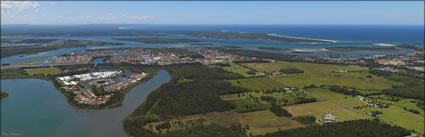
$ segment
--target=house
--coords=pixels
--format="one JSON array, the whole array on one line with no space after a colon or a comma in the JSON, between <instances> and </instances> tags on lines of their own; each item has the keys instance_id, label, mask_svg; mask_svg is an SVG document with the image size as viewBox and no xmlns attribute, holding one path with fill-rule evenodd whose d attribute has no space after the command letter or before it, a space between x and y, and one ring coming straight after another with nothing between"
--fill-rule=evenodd
<instances>
[{"instance_id":1,"label":"house","mask_svg":"<svg viewBox=\"0 0 425 137\"><path fill-rule=\"evenodd\" d=\"M338 122L337 121L338 117L335 115L330 114L332 113L328 113L324 115L323 114L321 118L323 123L323 124L332 123Z\"/></svg>"}]
</instances>

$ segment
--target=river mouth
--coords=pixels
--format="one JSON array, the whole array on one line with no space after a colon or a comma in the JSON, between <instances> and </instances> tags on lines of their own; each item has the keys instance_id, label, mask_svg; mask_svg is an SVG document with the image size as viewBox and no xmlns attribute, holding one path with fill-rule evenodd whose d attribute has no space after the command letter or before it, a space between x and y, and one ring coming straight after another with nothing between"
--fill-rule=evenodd
<instances>
[{"instance_id":1,"label":"river mouth","mask_svg":"<svg viewBox=\"0 0 425 137\"><path fill-rule=\"evenodd\" d=\"M125 137L126 135L122 129L121 121L135 110L145 99L152 91L170 80L171 76L166 71L162 70L154 75L151 79L138 85L133 88L125 96L122 106L104 110L82 110L69 105L66 101L65 96L58 91L54 86L52 82L38 79L23 79L1 80L1 90L9 93L9 96L1 100L1 136L12 136L19 135L23 137L29 136L34 137L48 137L52 136L59 137L93 137L97 136L108 137Z\"/></svg>"}]
</instances>

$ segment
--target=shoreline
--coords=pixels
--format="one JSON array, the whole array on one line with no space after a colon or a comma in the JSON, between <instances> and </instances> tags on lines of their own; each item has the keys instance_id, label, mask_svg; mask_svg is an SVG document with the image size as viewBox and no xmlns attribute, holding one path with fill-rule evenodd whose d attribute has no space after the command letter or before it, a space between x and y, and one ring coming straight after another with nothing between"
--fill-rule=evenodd
<instances>
[{"instance_id":1,"label":"shoreline","mask_svg":"<svg viewBox=\"0 0 425 137\"><path fill-rule=\"evenodd\" d=\"M387 52L391 52L400 51L400 49L395 47L390 47L386 46L388 47L379 48L363 47L331 47L325 48L326 50L339 51L345 52L356 51L374 51Z\"/></svg>"},{"instance_id":2,"label":"shoreline","mask_svg":"<svg viewBox=\"0 0 425 137\"><path fill-rule=\"evenodd\" d=\"M274 33L270 33L266 35L277 37L286 38L298 39L307 40L312 40L326 42L330 42L335 43L339 41L334 40L318 39L311 38L297 37L291 36L279 35ZM317 42L312 42L312 44L317 44Z\"/></svg>"}]
</instances>

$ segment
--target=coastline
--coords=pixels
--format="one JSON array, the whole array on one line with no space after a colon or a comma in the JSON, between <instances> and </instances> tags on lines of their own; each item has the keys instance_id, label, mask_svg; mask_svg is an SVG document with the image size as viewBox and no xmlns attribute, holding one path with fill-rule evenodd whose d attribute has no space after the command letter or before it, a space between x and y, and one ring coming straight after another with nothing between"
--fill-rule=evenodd
<instances>
[{"instance_id":1,"label":"coastline","mask_svg":"<svg viewBox=\"0 0 425 137\"><path fill-rule=\"evenodd\" d=\"M271 34L267 34L267 35L276 37L287 38L297 39L308 40L320 41L325 42L330 42L335 43L339 41L333 40L320 39L308 38L298 37L290 36L280 35L273 33L269 33ZM315 44L317 43L313 43L311 44Z\"/></svg>"},{"instance_id":2,"label":"coastline","mask_svg":"<svg viewBox=\"0 0 425 137\"><path fill-rule=\"evenodd\" d=\"M345 52L354 51L373 51L390 52L398 51L401 49L399 48L394 47L390 46L392 47L385 46L387 47L379 48L362 47L331 47L325 48L326 50L341 51L347 51Z\"/></svg>"}]
</instances>

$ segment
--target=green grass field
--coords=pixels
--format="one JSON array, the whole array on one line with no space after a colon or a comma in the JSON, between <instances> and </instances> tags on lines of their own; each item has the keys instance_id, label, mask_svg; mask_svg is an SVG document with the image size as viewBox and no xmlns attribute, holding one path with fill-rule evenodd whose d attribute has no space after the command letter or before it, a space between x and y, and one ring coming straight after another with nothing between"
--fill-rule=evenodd
<instances>
[{"instance_id":1,"label":"green grass field","mask_svg":"<svg viewBox=\"0 0 425 137\"><path fill-rule=\"evenodd\" d=\"M392 105L388 108L384 108L384 109L377 107L370 108L364 109L360 109L360 111L365 112L375 111L379 111L383 112L383 117L379 117L380 120L396 125L397 125L410 130L414 130L419 133L424 134L424 116L422 115L412 113L405 110L404 109L397 106Z\"/></svg>"},{"instance_id":2,"label":"green grass field","mask_svg":"<svg viewBox=\"0 0 425 137\"><path fill-rule=\"evenodd\" d=\"M360 119L368 119L368 117L364 116L361 115L352 111L348 110L341 110L343 111L338 111L331 113L333 114L337 116L338 116L338 120L341 121L346 121Z\"/></svg>"},{"instance_id":3,"label":"green grass field","mask_svg":"<svg viewBox=\"0 0 425 137\"><path fill-rule=\"evenodd\" d=\"M42 68L26 69L26 70L29 75L35 75L39 74L54 75L61 73L61 70L55 67L50 67L52 68Z\"/></svg>"},{"instance_id":4,"label":"green grass field","mask_svg":"<svg viewBox=\"0 0 425 137\"><path fill-rule=\"evenodd\" d=\"M264 77L260 77L258 78L249 78L245 79L229 80L232 84L232 85L237 86L254 90L260 90L262 89L267 90L283 88L287 87L289 87L283 84L268 78Z\"/></svg>"},{"instance_id":5,"label":"green grass field","mask_svg":"<svg viewBox=\"0 0 425 137\"><path fill-rule=\"evenodd\" d=\"M357 90L363 95L367 95L379 93L383 93L383 91L377 90Z\"/></svg>"},{"instance_id":6,"label":"green grass field","mask_svg":"<svg viewBox=\"0 0 425 137\"><path fill-rule=\"evenodd\" d=\"M343 66L339 65L319 64L310 63L292 62L277 62L275 63L245 63L241 65L243 65L261 72L276 72L283 68L291 68L289 67L301 69L305 71L303 72L311 72L315 71L320 72L334 71L343 70L362 70L367 69L357 66Z\"/></svg>"},{"instance_id":7,"label":"green grass field","mask_svg":"<svg viewBox=\"0 0 425 137\"><path fill-rule=\"evenodd\" d=\"M4 67L17 66L21 66L28 67L38 66L40 65L34 63L40 63L46 60L41 59L39 60L37 60L25 62L15 63L16 64L3 65L0 67Z\"/></svg>"},{"instance_id":8,"label":"green grass field","mask_svg":"<svg viewBox=\"0 0 425 137\"><path fill-rule=\"evenodd\" d=\"M233 111L238 112L242 112L257 111L264 110L268 109L271 105L272 104L262 101L255 101L251 99L241 99L237 100L234 100L228 101L235 106L235 110L234 108Z\"/></svg>"},{"instance_id":9,"label":"green grass field","mask_svg":"<svg viewBox=\"0 0 425 137\"><path fill-rule=\"evenodd\" d=\"M352 107L350 108L357 106L367 105L367 104L363 102L358 98L354 98L350 95L340 94L342 93L336 93L331 91L326 88L309 88L307 90L326 99L333 101L339 104L343 105L347 107Z\"/></svg>"},{"instance_id":10,"label":"green grass field","mask_svg":"<svg viewBox=\"0 0 425 137\"><path fill-rule=\"evenodd\" d=\"M283 130L287 129L300 127L305 126L289 118L283 117L278 117L268 110L260 111L246 113L228 112L214 112L208 113L204 115L196 115L178 118L167 121L154 122L146 125L145 124L144 128L152 130L156 133L160 132L165 133L166 129L161 130L157 130L154 128L150 128L165 122L170 122L172 127L168 130L172 131L194 126L213 124L217 124L226 127L233 125L241 125L244 127L249 126L248 134L258 135L278 131L279 129Z\"/></svg>"},{"instance_id":11,"label":"green grass field","mask_svg":"<svg viewBox=\"0 0 425 137\"><path fill-rule=\"evenodd\" d=\"M337 120L342 121L360 119L366 119L367 117L361 115L349 110L347 110L340 106L334 104L327 101L321 101L323 102L318 102L303 104L293 105L289 106L285 106L283 107L295 117L298 116L307 116L312 115L316 117L318 120L324 114L328 113L328 112L338 116L340 118Z\"/></svg>"},{"instance_id":12,"label":"green grass field","mask_svg":"<svg viewBox=\"0 0 425 137\"><path fill-rule=\"evenodd\" d=\"M378 102L382 102L383 103L392 105L400 107L400 108L404 108L418 110L420 113L420 115L425 116L425 111L419 107L417 105L416 107L416 101L419 101L419 100L403 98L401 97L397 97L401 99L398 101L394 101L388 100L388 97L384 95L373 95L375 96L370 96L376 98ZM380 97L384 99L380 99L377 97ZM415 101L413 102L411 101Z\"/></svg>"},{"instance_id":13,"label":"green grass field","mask_svg":"<svg viewBox=\"0 0 425 137\"><path fill-rule=\"evenodd\" d=\"M390 86L400 84L388 80L382 77L379 77L369 74L366 69L358 66L342 66L338 65L318 64L309 63L287 62L279 62L275 63L248 63L243 65L254 69L261 72L274 72L278 71L283 68L287 68L291 67L300 69L305 72L301 74L293 74L277 76L275 78L281 81L300 88L313 84L318 86L319 85L337 85L357 88L358 89L366 89L381 90L387 88L392 88ZM367 78L367 76L371 76L371 78Z\"/></svg>"},{"instance_id":14,"label":"green grass field","mask_svg":"<svg viewBox=\"0 0 425 137\"><path fill-rule=\"evenodd\" d=\"M264 110L266 111L261 111L246 113L241 114L242 118L240 119L240 123L243 125L249 125L249 129L247 133L250 134L257 135L274 132L280 130L278 129L283 130L300 127L305 126L289 118L285 117L278 117L268 110Z\"/></svg>"},{"instance_id":15,"label":"green grass field","mask_svg":"<svg viewBox=\"0 0 425 137\"><path fill-rule=\"evenodd\" d=\"M232 66L220 66L220 67L229 72L237 73L243 75L245 77L257 76L261 75L260 73L256 73L255 75L248 74L247 72L252 71L252 70L245 68L237 64L231 63L229 64Z\"/></svg>"},{"instance_id":16,"label":"green grass field","mask_svg":"<svg viewBox=\"0 0 425 137\"><path fill-rule=\"evenodd\" d=\"M326 101L321 101L323 102L318 102L303 104L302 104L293 105L287 106L282 107L287 110L294 116L301 116L316 115L314 116L320 115L327 112L336 111L344 108Z\"/></svg>"},{"instance_id":17,"label":"green grass field","mask_svg":"<svg viewBox=\"0 0 425 137\"><path fill-rule=\"evenodd\" d=\"M382 109L378 107L367 108L363 109L359 109L359 111L367 113L371 111L379 111L383 112L383 117L380 117L380 119L386 122L396 125L400 126L407 129L413 129L422 134L424 133L424 111L419 108L413 103L411 103L412 99L403 99L398 102L391 101L378 99L378 101L383 103L392 104L388 109ZM338 93L332 92L327 89L319 88L315 88L313 89L306 89L309 91L322 97L348 107L367 105L360 100L361 99L356 98L352 98L351 96ZM333 113L340 117L341 120L350 120L354 119L365 118L353 112L338 111L338 112ZM403 107L412 108L419 110L422 114L415 114L407 111L403 109ZM301 104L306 106L303 106L297 109L307 109L311 111L319 108L313 108L308 106L308 104ZM302 113L302 111L292 108L289 105L288 111L294 111L295 114ZM318 107L322 105L313 105ZM329 107L333 105L325 105ZM327 110L326 108L323 110ZM347 99L344 98L347 97Z\"/></svg>"}]
</instances>

